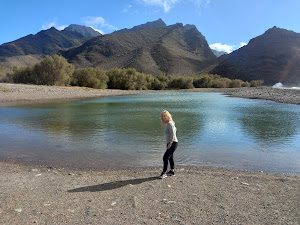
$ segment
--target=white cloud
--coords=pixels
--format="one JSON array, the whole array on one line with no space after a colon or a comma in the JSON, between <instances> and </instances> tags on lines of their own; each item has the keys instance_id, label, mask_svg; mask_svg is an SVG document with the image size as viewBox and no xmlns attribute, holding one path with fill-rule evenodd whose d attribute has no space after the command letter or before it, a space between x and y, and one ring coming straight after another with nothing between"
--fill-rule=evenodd
<instances>
[{"instance_id":1,"label":"white cloud","mask_svg":"<svg viewBox=\"0 0 300 225\"><path fill-rule=\"evenodd\" d=\"M46 30L52 27L55 27L56 23L57 22L51 21L53 22L46 23L42 25L42 29L45 30Z\"/></svg>"},{"instance_id":2,"label":"white cloud","mask_svg":"<svg viewBox=\"0 0 300 225\"><path fill-rule=\"evenodd\" d=\"M141 1L148 5L163 7L164 11L167 12L177 3L180 1L178 0L143 0Z\"/></svg>"},{"instance_id":3,"label":"white cloud","mask_svg":"<svg viewBox=\"0 0 300 225\"><path fill-rule=\"evenodd\" d=\"M241 42L240 45L240 47L242 47L248 44L244 43L246 42Z\"/></svg>"},{"instance_id":4,"label":"white cloud","mask_svg":"<svg viewBox=\"0 0 300 225\"><path fill-rule=\"evenodd\" d=\"M210 48L215 50L220 51L227 52L228 54L235 50L236 50L248 44L244 43L246 42L241 42L239 46L238 47L235 45L229 45L218 43L216 43L209 45Z\"/></svg>"},{"instance_id":5,"label":"white cloud","mask_svg":"<svg viewBox=\"0 0 300 225\"><path fill-rule=\"evenodd\" d=\"M129 12L129 11L132 7L132 5L127 5L122 11L125 13Z\"/></svg>"},{"instance_id":6,"label":"white cloud","mask_svg":"<svg viewBox=\"0 0 300 225\"><path fill-rule=\"evenodd\" d=\"M112 30L116 30L118 29L114 26L108 23L104 18L99 16L100 17L93 17L89 16L82 19L86 25L91 27L96 30L102 33L103 35L104 31L103 33L102 29L107 29L111 31Z\"/></svg>"},{"instance_id":7,"label":"white cloud","mask_svg":"<svg viewBox=\"0 0 300 225\"><path fill-rule=\"evenodd\" d=\"M43 24L42 27L43 30L46 30L52 27L54 27L59 30L61 30L65 29L68 25L58 25L57 26L56 21L51 21L53 22L45 23Z\"/></svg>"},{"instance_id":8,"label":"white cloud","mask_svg":"<svg viewBox=\"0 0 300 225\"><path fill-rule=\"evenodd\" d=\"M216 51L221 51L225 52L230 53L232 52L235 46L233 44L232 46L219 43L215 43L210 45L209 45L211 49L218 50Z\"/></svg>"}]
</instances>

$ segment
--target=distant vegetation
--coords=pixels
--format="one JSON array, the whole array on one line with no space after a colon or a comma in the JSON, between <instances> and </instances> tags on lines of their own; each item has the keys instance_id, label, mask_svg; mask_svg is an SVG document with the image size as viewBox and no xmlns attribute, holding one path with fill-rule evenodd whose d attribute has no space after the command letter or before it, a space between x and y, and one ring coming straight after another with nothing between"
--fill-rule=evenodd
<instances>
[{"instance_id":1,"label":"distant vegetation","mask_svg":"<svg viewBox=\"0 0 300 225\"><path fill-rule=\"evenodd\" d=\"M81 86L99 89L105 89L142 90L182 89L199 88L227 88L252 87L260 86L263 84L263 80L258 80L247 82L241 80L224 78L219 75L208 74L191 76L167 76L163 74L156 76L149 74L140 73L133 68L125 69L111 69L107 71L104 71L98 68L84 68L74 69L74 66L61 56L55 55L48 56L39 63L33 66L11 70L6 68L0 67L0 82L9 82L44 85L73 86Z\"/></svg>"}]
</instances>

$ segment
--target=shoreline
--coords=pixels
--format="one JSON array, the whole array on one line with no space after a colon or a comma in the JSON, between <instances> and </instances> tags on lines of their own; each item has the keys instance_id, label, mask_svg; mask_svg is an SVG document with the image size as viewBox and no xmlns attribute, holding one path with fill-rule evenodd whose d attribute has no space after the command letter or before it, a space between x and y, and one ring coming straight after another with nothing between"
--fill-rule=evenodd
<instances>
[{"instance_id":1,"label":"shoreline","mask_svg":"<svg viewBox=\"0 0 300 225\"><path fill-rule=\"evenodd\" d=\"M59 167L50 166L27 162L20 162L8 159L0 159L0 224L151 224L268 224L300 224L300 174L241 170L200 166L177 166L176 171L176 176L163 179L157 179L162 169L158 167L116 168L112 169ZM59 87L0 83L0 105L29 103L53 101L67 101L85 98L163 92L155 91L96 90L88 88L72 87ZM248 89L206 89L172 90L166 91L219 92L230 96L256 98L255 96L272 95L285 96L285 101L291 98L290 91L283 93L277 90L273 91L266 87ZM299 104L297 97L293 104Z\"/></svg>"},{"instance_id":2,"label":"shoreline","mask_svg":"<svg viewBox=\"0 0 300 225\"><path fill-rule=\"evenodd\" d=\"M73 87L51 86L38 85L22 84L0 83L0 104L4 105L7 104L15 104L35 102L57 101L74 100L86 98L91 98L126 95L132 95L150 93L168 92L172 91L183 92L217 92L222 93L231 97L236 97L252 99L258 99L269 100L281 103L294 104L300 105L300 89L284 89L268 87L234 88L199 88L191 89L169 90L133 90L95 89L83 87Z\"/></svg>"},{"instance_id":3,"label":"shoreline","mask_svg":"<svg viewBox=\"0 0 300 225\"><path fill-rule=\"evenodd\" d=\"M47 224L213 224L299 224L300 218L300 199L299 195L300 187L300 177L295 175L231 170L216 168L194 167L176 167L176 176L163 179L157 179L161 168L156 167L100 171L64 168L56 168L41 166L16 164L0 161L0 192L0 224L20 224L24 223Z\"/></svg>"}]
</instances>

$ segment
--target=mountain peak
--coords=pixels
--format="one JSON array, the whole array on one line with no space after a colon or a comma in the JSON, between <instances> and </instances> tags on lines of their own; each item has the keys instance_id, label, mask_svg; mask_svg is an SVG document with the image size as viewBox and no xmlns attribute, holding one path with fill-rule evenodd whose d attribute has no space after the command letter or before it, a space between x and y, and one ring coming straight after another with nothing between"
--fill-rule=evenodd
<instances>
[{"instance_id":1,"label":"mountain peak","mask_svg":"<svg viewBox=\"0 0 300 225\"><path fill-rule=\"evenodd\" d=\"M116 31L113 33L127 33L132 32L143 29L152 28L162 28L167 27L167 26L164 21L160 18L160 19L150 22L147 22L147 23L136 26L132 27L134 28L128 29L127 28Z\"/></svg>"},{"instance_id":2,"label":"mountain peak","mask_svg":"<svg viewBox=\"0 0 300 225\"><path fill-rule=\"evenodd\" d=\"M195 25L190 24L186 24L184 27L185 30L196 29L197 29Z\"/></svg>"},{"instance_id":3,"label":"mountain peak","mask_svg":"<svg viewBox=\"0 0 300 225\"><path fill-rule=\"evenodd\" d=\"M94 30L93 28L80 25L72 24L70 25L63 30L68 31L75 31L85 36L92 37L94 37L102 35L100 32Z\"/></svg>"}]
</instances>

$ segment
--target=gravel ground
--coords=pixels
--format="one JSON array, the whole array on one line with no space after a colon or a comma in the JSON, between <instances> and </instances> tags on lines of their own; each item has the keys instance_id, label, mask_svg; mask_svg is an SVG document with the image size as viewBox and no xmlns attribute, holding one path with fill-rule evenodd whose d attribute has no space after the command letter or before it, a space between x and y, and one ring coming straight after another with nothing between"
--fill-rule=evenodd
<instances>
[{"instance_id":1,"label":"gravel ground","mask_svg":"<svg viewBox=\"0 0 300 225\"><path fill-rule=\"evenodd\" d=\"M50 168L0 162L0 199L0 224L145 224L149 225L166 224L300 224L300 177L296 175L278 174L268 174L260 172L235 171L207 168L177 168L175 177L168 177L162 180L157 177L162 168L138 168L130 170L106 171L77 170L64 168Z\"/></svg>"},{"instance_id":2,"label":"gravel ground","mask_svg":"<svg viewBox=\"0 0 300 225\"><path fill-rule=\"evenodd\" d=\"M298 104L299 106L300 102L300 89L286 89L267 87L258 87L254 88L239 88L227 89L223 90L223 92L230 95L234 97L238 97L254 99L261 99L270 100L282 103Z\"/></svg>"},{"instance_id":3,"label":"gravel ground","mask_svg":"<svg viewBox=\"0 0 300 225\"><path fill-rule=\"evenodd\" d=\"M139 90L112 90L110 89L102 90L80 87L68 87L50 86L34 85L16 84L0 83L0 102L4 103L11 102L41 101L50 100L61 100L82 98L95 97L119 95L125 95L149 93L160 92L151 90L147 91ZM198 92L221 92L234 97L238 97L254 99L261 99L270 100L283 103L300 104L300 89L283 89L267 87L258 87L256 88L247 88L217 89L208 88L204 89L198 89L178 90L183 92L187 91Z\"/></svg>"}]
</instances>

